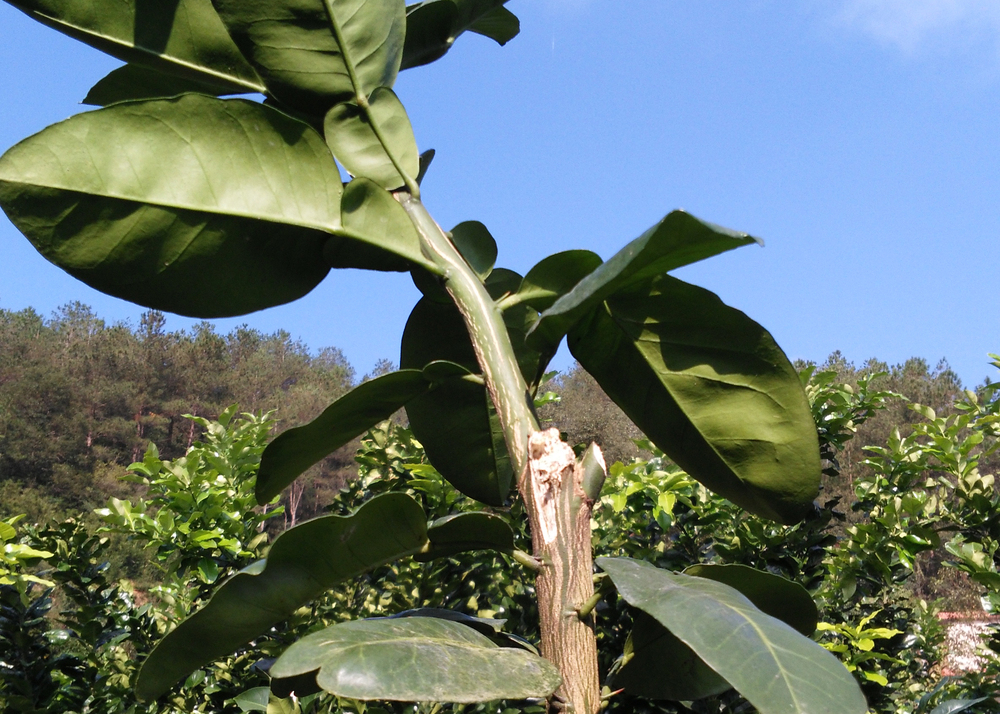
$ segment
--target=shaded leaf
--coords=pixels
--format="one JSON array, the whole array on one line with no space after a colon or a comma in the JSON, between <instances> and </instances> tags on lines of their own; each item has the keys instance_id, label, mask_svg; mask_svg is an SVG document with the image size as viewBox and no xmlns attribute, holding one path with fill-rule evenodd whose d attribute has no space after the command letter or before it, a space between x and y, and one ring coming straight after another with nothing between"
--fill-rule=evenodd
<instances>
[{"instance_id":1,"label":"shaded leaf","mask_svg":"<svg viewBox=\"0 0 1000 714\"><path fill-rule=\"evenodd\" d=\"M818 440L810 409L796 372L768 333L744 314L723 304L715 294L666 275L621 291L571 332L568 342L572 354L628 416L660 448L682 468L711 489L758 515L784 522L799 520L818 493L820 470Z\"/></svg>"},{"instance_id":2,"label":"shaded leaf","mask_svg":"<svg viewBox=\"0 0 1000 714\"><path fill-rule=\"evenodd\" d=\"M144 700L155 699L188 673L243 646L337 583L404 556L418 552L428 544L423 509L407 494L388 493L369 500L350 517L326 516L309 521L282 533L275 541L265 561L256 563L231 578L218 588L207 605L183 621L158 644L143 665L136 686L137 695Z\"/></svg>"},{"instance_id":3,"label":"shaded leaf","mask_svg":"<svg viewBox=\"0 0 1000 714\"><path fill-rule=\"evenodd\" d=\"M627 245L614 256L591 272L543 313L539 322L529 337L529 342L536 347L557 344L572 327L605 299L627 286L738 247L755 242L750 236L704 222L683 211L673 211L657 224Z\"/></svg>"},{"instance_id":4,"label":"shaded leaf","mask_svg":"<svg viewBox=\"0 0 1000 714\"><path fill-rule=\"evenodd\" d=\"M96 106L107 106L124 101L128 101L174 97L186 93L197 93L215 96L240 93L232 88L222 87L180 75L168 74L138 64L128 64L111 72L91 88L81 103Z\"/></svg>"},{"instance_id":5,"label":"shaded leaf","mask_svg":"<svg viewBox=\"0 0 1000 714\"><path fill-rule=\"evenodd\" d=\"M500 428L494 416L490 398L482 385L466 381L454 380L439 384L436 388L408 403L406 410L414 435L424 447L428 458L439 472L462 493L490 505L501 505L509 492L513 478L513 472ZM432 361L443 360L457 363L478 374L479 368L463 319L454 306L421 299L414 308L405 327L401 345L400 367L406 369L421 369Z\"/></svg>"},{"instance_id":6,"label":"shaded leaf","mask_svg":"<svg viewBox=\"0 0 1000 714\"><path fill-rule=\"evenodd\" d=\"M807 590L798 583L776 575L739 564L716 565L698 564L684 570L684 574L711 579L729 586L743 594L762 612L786 623L805 636L810 637L816 632L818 613L815 603Z\"/></svg>"},{"instance_id":7,"label":"shaded leaf","mask_svg":"<svg viewBox=\"0 0 1000 714\"><path fill-rule=\"evenodd\" d=\"M412 128L404 107L392 90L385 87L377 87L368 99L369 106L366 113L354 101L336 104L326 115L324 129L326 140L332 152L352 176L368 178L389 191L405 185L405 179L397 170L369 121L369 116L381 132L384 139L408 178L414 178L420 173L420 159Z\"/></svg>"},{"instance_id":8,"label":"shaded leaf","mask_svg":"<svg viewBox=\"0 0 1000 714\"><path fill-rule=\"evenodd\" d=\"M602 262L598 254L585 250L571 250L548 256L533 267L525 276L517 292L517 299L540 311L546 310L584 278L598 268Z\"/></svg>"},{"instance_id":9,"label":"shaded leaf","mask_svg":"<svg viewBox=\"0 0 1000 714\"><path fill-rule=\"evenodd\" d=\"M472 269L480 278L485 280L490 274L494 267L497 256L497 243L484 224L477 221L466 221L455 226L450 233L452 242Z\"/></svg>"},{"instance_id":10,"label":"shaded leaf","mask_svg":"<svg viewBox=\"0 0 1000 714\"><path fill-rule=\"evenodd\" d=\"M237 315L291 301L309 292L329 271L322 259L322 247L330 232L340 229L339 205L342 187L336 166L320 136L308 126L254 102L186 95L174 99L121 104L73 117L19 143L0 158L0 203L11 220L47 259L98 290L156 309L205 318Z\"/></svg>"},{"instance_id":11,"label":"shaded leaf","mask_svg":"<svg viewBox=\"0 0 1000 714\"><path fill-rule=\"evenodd\" d=\"M467 30L489 37L502 46L519 34L519 20L502 5L508 0L428 0L407 6L406 13L406 38L401 69L407 69L427 64L444 56L458 37Z\"/></svg>"},{"instance_id":12,"label":"shaded leaf","mask_svg":"<svg viewBox=\"0 0 1000 714\"><path fill-rule=\"evenodd\" d=\"M238 93L265 92L264 85L236 47L212 6L210 0L171 0L163 2L150 2L146 0L91 0L87 2L68 2L64 0L6 0L12 5L39 22L120 59L217 87L217 91Z\"/></svg>"},{"instance_id":13,"label":"shaded leaf","mask_svg":"<svg viewBox=\"0 0 1000 714\"><path fill-rule=\"evenodd\" d=\"M629 604L651 616L689 647L718 674L729 682L763 714L791 714L799 712L814 714L864 714L867 710L866 702L852 676L834 656L784 623L761 612L743 595L724 584L704 578L672 573L643 562L622 558L598 558L597 563L612 579L619 593Z\"/></svg>"},{"instance_id":14,"label":"shaded leaf","mask_svg":"<svg viewBox=\"0 0 1000 714\"><path fill-rule=\"evenodd\" d=\"M327 407L322 414L308 424L286 430L269 443L263 453L254 491L259 504L268 503L304 471L356 437L393 414L413 398L429 389L430 385L420 370L409 369L390 373L363 383Z\"/></svg>"},{"instance_id":15,"label":"shaded leaf","mask_svg":"<svg viewBox=\"0 0 1000 714\"><path fill-rule=\"evenodd\" d=\"M291 646L275 663L271 670L272 676L285 677L318 670L317 683L325 690L339 696L353 699L468 703L501 699L518 699L549 696L562 681L554 665L525 650L499 647L488 638L465 625L437 618L414 617L410 618L364 620L341 623L306 637Z\"/></svg>"},{"instance_id":16,"label":"shaded leaf","mask_svg":"<svg viewBox=\"0 0 1000 714\"><path fill-rule=\"evenodd\" d=\"M730 688L729 684L707 665L686 645L648 615L639 610L633 613L634 627L630 636L632 657L615 678L615 685L637 696L678 701L693 700L715 695ZM685 575L708 578L728 585L746 596L752 604L763 612L791 626L805 636L811 636L816 629L818 614L815 604L807 591L800 585L781 577L740 565L694 565L684 571Z\"/></svg>"},{"instance_id":17,"label":"shaded leaf","mask_svg":"<svg viewBox=\"0 0 1000 714\"><path fill-rule=\"evenodd\" d=\"M406 271L417 265L427 265L429 261L422 255L419 236L401 205L386 190L366 179L354 179L345 188L341 206L344 232L327 242L324 248L324 257L332 268L355 268L386 271Z\"/></svg>"},{"instance_id":18,"label":"shaded leaf","mask_svg":"<svg viewBox=\"0 0 1000 714\"><path fill-rule=\"evenodd\" d=\"M365 98L380 86L391 87L397 74L402 55L405 31L405 0L337 0L332 7L345 42L345 48L338 44L323 0L214 0L215 7L236 43L276 98L292 107L322 116L334 105L357 96L348 73L345 56L353 63Z\"/></svg>"},{"instance_id":19,"label":"shaded leaf","mask_svg":"<svg viewBox=\"0 0 1000 714\"><path fill-rule=\"evenodd\" d=\"M430 548L427 553L421 553L414 557L418 560L428 560L474 550L492 550L510 554L514 549L514 535L510 526L501 517L483 512L471 512L450 515L432 522L428 527L428 537L430 541Z\"/></svg>"},{"instance_id":20,"label":"shaded leaf","mask_svg":"<svg viewBox=\"0 0 1000 714\"><path fill-rule=\"evenodd\" d=\"M655 619L640 610L634 610L633 615L633 628L626 646L626 652L632 657L616 675L613 682L615 688L622 688L630 694L651 699L678 701L689 701L717 695L729 690L732 686L706 664L686 645L672 634Z\"/></svg>"}]
</instances>

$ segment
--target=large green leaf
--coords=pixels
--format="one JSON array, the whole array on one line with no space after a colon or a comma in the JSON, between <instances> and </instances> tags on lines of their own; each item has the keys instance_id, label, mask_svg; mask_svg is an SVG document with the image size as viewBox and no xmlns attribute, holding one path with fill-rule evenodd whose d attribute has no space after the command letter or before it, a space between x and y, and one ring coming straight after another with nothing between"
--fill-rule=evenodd
<instances>
[{"instance_id":1,"label":"large green leaf","mask_svg":"<svg viewBox=\"0 0 1000 714\"><path fill-rule=\"evenodd\" d=\"M627 693L644 698L677 701L690 701L720 694L731 689L731 685L703 661L687 646L651 616L640 610L634 610L633 615L633 627L626 644L627 663L615 676L612 683L614 687L624 689Z\"/></svg>"},{"instance_id":2,"label":"large green leaf","mask_svg":"<svg viewBox=\"0 0 1000 714\"><path fill-rule=\"evenodd\" d=\"M420 370L408 369L387 374L362 384L336 401L319 416L308 424L287 430L275 438L264 450L256 482L255 493L259 503L268 503L304 471L376 424L386 419L412 399L428 390L431 385Z\"/></svg>"},{"instance_id":3,"label":"large green leaf","mask_svg":"<svg viewBox=\"0 0 1000 714\"><path fill-rule=\"evenodd\" d=\"M420 265L434 267L422 254L419 236L402 206L383 188L366 179L356 179L347 184L342 200L342 219L344 231L327 242L324 248L324 258L332 268L355 268L385 271L405 271Z\"/></svg>"},{"instance_id":4,"label":"large green leaf","mask_svg":"<svg viewBox=\"0 0 1000 714\"><path fill-rule=\"evenodd\" d=\"M216 96L238 93L231 88L221 87L185 76L169 74L138 64L128 64L112 71L91 88L82 103L95 106L108 106L119 102L173 97L186 93L198 93Z\"/></svg>"},{"instance_id":5,"label":"large green leaf","mask_svg":"<svg viewBox=\"0 0 1000 714\"><path fill-rule=\"evenodd\" d=\"M12 5L42 23L127 62L141 64L168 74L178 75L217 87L221 91L240 93L265 91L264 85L236 47L212 6L210 0L89 0L85 3L65 0L6 0Z\"/></svg>"},{"instance_id":6,"label":"large green leaf","mask_svg":"<svg viewBox=\"0 0 1000 714\"><path fill-rule=\"evenodd\" d=\"M682 701L698 699L717 694L730 688L729 684L697 656L693 651L650 616L638 609L633 615L634 625L627 648L631 650L631 657L615 678L614 686L623 688L631 694L648 698ZM686 575L708 578L726 584L743 594L762 612L784 622L806 636L811 636L816 629L817 609L811 597L801 585L777 576L740 565L694 565L684 571Z\"/></svg>"},{"instance_id":7,"label":"large green leaf","mask_svg":"<svg viewBox=\"0 0 1000 714\"><path fill-rule=\"evenodd\" d=\"M345 43L344 48L338 44L324 0L214 0L215 7L237 45L263 79L271 94L288 105L322 117L335 104L357 97L346 62L353 63L363 97L368 97L377 87L393 85L401 61L405 31L405 0L332 0L331 5Z\"/></svg>"},{"instance_id":8,"label":"large green leaf","mask_svg":"<svg viewBox=\"0 0 1000 714\"><path fill-rule=\"evenodd\" d=\"M650 615L688 646L709 666L731 684L763 714L865 714L867 705L856 682L840 661L827 651L786 624L760 611L742 594L730 587L709 579L668 572L643 562L622 558L599 558L596 563L611 577L621 597L632 606Z\"/></svg>"},{"instance_id":9,"label":"large green leaf","mask_svg":"<svg viewBox=\"0 0 1000 714\"><path fill-rule=\"evenodd\" d=\"M306 637L291 646L273 665L269 673L276 677L290 677L318 670L317 683L326 691L349 699L468 703L500 699L545 698L562 683L558 670L550 662L525 650L498 646L485 636L460 623L433 617L412 617L397 619L372 619L341 623Z\"/></svg>"},{"instance_id":10,"label":"large green leaf","mask_svg":"<svg viewBox=\"0 0 1000 714\"><path fill-rule=\"evenodd\" d=\"M309 292L328 272L321 250L331 231L339 230L342 186L336 165L321 137L313 129L273 109L246 100L222 100L199 95L185 95L175 99L121 104L73 117L19 143L0 158L0 204L12 221L47 259L98 290L156 309L202 317L237 315L291 301Z\"/></svg>"},{"instance_id":11,"label":"large green leaf","mask_svg":"<svg viewBox=\"0 0 1000 714\"><path fill-rule=\"evenodd\" d=\"M735 564L717 565L697 564L684 570L684 574L711 579L734 588L744 595L761 611L784 622L805 636L811 637L817 629L818 613L815 602L803 586L791 580L746 566Z\"/></svg>"},{"instance_id":12,"label":"large green leaf","mask_svg":"<svg viewBox=\"0 0 1000 714\"><path fill-rule=\"evenodd\" d=\"M519 20L503 6L508 0L427 0L407 6L406 38L401 68L406 69L427 64L441 58L450 49L457 37L467 30L489 37L502 46L519 34Z\"/></svg>"},{"instance_id":13,"label":"large green leaf","mask_svg":"<svg viewBox=\"0 0 1000 714\"><path fill-rule=\"evenodd\" d=\"M570 351L641 430L675 462L708 487L754 513L786 523L800 519L819 491L820 463L817 436L809 405L795 370L767 332L741 312L725 305L712 293L667 275L620 291L571 331L569 338Z\"/></svg>"},{"instance_id":14,"label":"large green leaf","mask_svg":"<svg viewBox=\"0 0 1000 714\"><path fill-rule=\"evenodd\" d=\"M367 501L352 517L325 516L304 523L283 533L276 539L265 560L250 566L224 583L215 593L207 605L184 621L158 644L143 665L136 686L137 696L150 701L166 692L173 683L199 667L234 651L252 640L337 583L356 576L387 562L418 552L428 544L425 517L420 505L407 494L388 493Z\"/></svg>"},{"instance_id":15,"label":"large green leaf","mask_svg":"<svg viewBox=\"0 0 1000 714\"><path fill-rule=\"evenodd\" d=\"M407 178L415 179L419 172L419 154L411 125L405 109L393 91L386 87L377 87L369 97L367 110L363 110L353 101L337 104L325 115L324 130L326 140L335 157L341 162L351 175L369 179L387 190L397 189L405 184L404 176L400 174L382 143L383 138L389 151L396 158ZM378 127L382 138L377 135L372 124Z\"/></svg>"},{"instance_id":16,"label":"large green leaf","mask_svg":"<svg viewBox=\"0 0 1000 714\"><path fill-rule=\"evenodd\" d=\"M538 311L547 310L563 295L567 293L585 277L596 270L603 263L596 253L585 250L571 250L558 253L545 258L528 271L517 291L516 300L529 305Z\"/></svg>"},{"instance_id":17,"label":"large green leaf","mask_svg":"<svg viewBox=\"0 0 1000 714\"><path fill-rule=\"evenodd\" d=\"M430 549L414 557L418 560L429 560L475 550L491 550L508 554L514 551L514 535L510 526L499 516L483 512L467 512L444 517L433 522L428 527L428 536L430 540Z\"/></svg>"},{"instance_id":18,"label":"large green leaf","mask_svg":"<svg viewBox=\"0 0 1000 714\"><path fill-rule=\"evenodd\" d=\"M429 459L438 471L462 493L490 505L501 505L509 492L514 476L500 426L495 418L489 396L483 385L454 379L407 403L406 410L413 433L423 446ZM478 374L479 368L463 319L454 306L436 303L424 298L417 303L407 322L401 342L400 367L406 369L421 369L430 362L444 360L457 363Z\"/></svg>"},{"instance_id":19,"label":"large green leaf","mask_svg":"<svg viewBox=\"0 0 1000 714\"><path fill-rule=\"evenodd\" d=\"M627 286L738 247L754 243L756 238L702 221L683 211L673 211L662 220L579 281L571 291L561 297L541 315L541 319L529 337L529 342L536 347L557 344L572 326L607 298Z\"/></svg>"}]
</instances>

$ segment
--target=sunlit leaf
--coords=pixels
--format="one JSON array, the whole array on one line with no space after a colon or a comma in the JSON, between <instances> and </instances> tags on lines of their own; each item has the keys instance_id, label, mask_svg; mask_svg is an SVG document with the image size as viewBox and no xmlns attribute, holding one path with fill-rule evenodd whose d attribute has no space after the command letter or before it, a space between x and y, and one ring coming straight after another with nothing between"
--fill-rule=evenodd
<instances>
[{"instance_id":1,"label":"sunlit leaf","mask_svg":"<svg viewBox=\"0 0 1000 714\"><path fill-rule=\"evenodd\" d=\"M671 277L663 276L618 292L572 331L568 339L571 352L632 421L682 468L711 489L758 515L784 522L795 522L803 516L818 492L820 472L818 441L810 408L796 372L769 334L743 313L725 305L714 294Z\"/></svg>"},{"instance_id":2,"label":"sunlit leaf","mask_svg":"<svg viewBox=\"0 0 1000 714\"><path fill-rule=\"evenodd\" d=\"M571 291L561 297L543 313L528 340L536 347L557 344L572 327L605 299L627 286L738 247L754 243L755 239L743 233L739 233L700 220L683 211L673 211L662 220L579 281Z\"/></svg>"},{"instance_id":3,"label":"sunlit leaf","mask_svg":"<svg viewBox=\"0 0 1000 714\"><path fill-rule=\"evenodd\" d=\"M255 102L186 95L174 99L120 104L73 117L19 143L0 158L0 204L11 220L47 259L98 290L150 307L203 318L237 315L294 300L310 291L328 272L321 250L331 231L339 230L342 186L336 165L321 137L308 126Z\"/></svg>"},{"instance_id":4,"label":"sunlit leaf","mask_svg":"<svg viewBox=\"0 0 1000 714\"><path fill-rule=\"evenodd\" d=\"M334 105L357 97L349 75L347 61L352 62L365 98L379 86L392 87L402 58L405 29L405 0L335 0L332 7L345 41L344 48L338 44L323 0L214 0L215 7L236 43L266 84L270 93L286 104L322 117Z\"/></svg>"},{"instance_id":5,"label":"sunlit leaf","mask_svg":"<svg viewBox=\"0 0 1000 714\"><path fill-rule=\"evenodd\" d=\"M221 585L207 605L183 621L158 644L143 665L136 686L137 695L144 700L155 699L188 673L243 646L337 583L404 556L416 553L428 544L424 512L411 496L390 492L368 501L352 517L326 516L309 521L284 532L275 540L266 560L254 564Z\"/></svg>"},{"instance_id":6,"label":"sunlit leaf","mask_svg":"<svg viewBox=\"0 0 1000 714\"><path fill-rule=\"evenodd\" d=\"M42 23L127 62L144 65L164 73L177 75L217 87L218 91L240 93L265 91L264 85L236 47L212 6L210 0L172 0L161 2L142 0L90 0L86 2L70 2L66 0L5 0L10 4Z\"/></svg>"},{"instance_id":7,"label":"sunlit leaf","mask_svg":"<svg viewBox=\"0 0 1000 714\"><path fill-rule=\"evenodd\" d=\"M386 189L392 190L403 186L406 182L393 163L382 143L383 139L408 178L415 179L420 171L419 154L409 119L403 106L393 91L385 87L377 87L368 99L368 109L364 112L355 102L345 102L335 105L326 115L324 126L326 140L331 150L352 176L367 178ZM380 129L381 139L376 134L372 122Z\"/></svg>"},{"instance_id":8,"label":"sunlit leaf","mask_svg":"<svg viewBox=\"0 0 1000 714\"><path fill-rule=\"evenodd\" d=\"M526 274L517 292L518 299L539 311L546 310L584 278L598 268L602 262L598 254L585 250L571 250L549 256L538 263Z\"/></svg>"},{"instance_id":9,"label":"sunlit leaf","mask_svg":"<svg viewBox=\"0 0 1000 714\"><path fill-rule=\"evenodd\" d=\"M762 612L736 590L716 581L662 570L644 562L621 558L598 558L597 563L612 579L620 596L632 606L653 617L752 703L761 714L864 714L868 709L856 682L840 661L820 646L784 623Z\"/></svg>"},{"instance_id":10,"label":"sunlit leaf","mask_svg":"<svg viewBox=\"0 0 1000 714\"><path fill-rule=\"evenodd\" d=\"M318 670L317 683L326 691L349 699L468 703L500 699L544 698L551 694L561 682L558 670L550 662L525 650L499 647L488 638L463 624L437 618L414 617L397 619L373 619L341 623L306 637L291 646L271 667L272 677L288 677Z\"/></svg>"}]
</instances>

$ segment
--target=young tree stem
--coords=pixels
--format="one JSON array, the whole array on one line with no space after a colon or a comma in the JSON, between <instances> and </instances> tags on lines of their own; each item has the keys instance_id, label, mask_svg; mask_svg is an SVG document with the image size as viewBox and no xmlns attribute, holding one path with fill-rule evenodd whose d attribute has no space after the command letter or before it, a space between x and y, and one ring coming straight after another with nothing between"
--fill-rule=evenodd
<instances>
[{"instance_id":1,"label":"young tree stem","mask_svg":"<svg viewBox=\"0 0 1000 714\"><path fill-rule=\"evenodd\" d=\"M532 397L522 375L501 312L481 281L417 197L399 191L396 195L420 235L423 250L441 268L443 285L463 316L490 395L503 428L506 443L530 521L535 559L541 563L536 582L540 613L542 654L559 668L564 684L555 694L577 714L598 714L600 703L596 640L591 617L581 618L576 610L594 595L590 519L592 501L584 491L586 468L577 462L572 449L560 439L558 430L541 431L533 409Z\"/></svg>"}]
</instances>

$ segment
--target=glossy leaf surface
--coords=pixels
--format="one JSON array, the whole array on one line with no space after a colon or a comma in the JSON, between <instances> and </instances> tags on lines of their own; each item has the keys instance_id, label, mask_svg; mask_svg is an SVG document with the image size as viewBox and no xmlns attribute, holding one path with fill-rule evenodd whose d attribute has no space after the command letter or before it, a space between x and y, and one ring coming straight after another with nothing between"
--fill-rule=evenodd
<instances>
[{"instance_id":1,"label":"glossy leaf surface","mask_svg":"<svg viewBox=\"0 0 1000 714\"><path fill-rule=\"evenodd\" d=\"M517 292L518 299L539 311L547 310L563 295L567 293L586 276L598 268L602 262L598 254L585 250L571 250L548 256L533 267L525 276Z\"/></svg>"},{"instance_id":2,"label":"glossy leaf surface","mask_svg":"<svg viewBox=\"0 0 1000 714\"><path fill-rule=\"evenodd\" d=\"M492 514L481 512L471 512L450 515L435 521L428 526L428 537L430 541L430 550L426 553L415 556L417 560L428 560L474 550L491 550L504 553L511 553L514 549L514 535L510 526L501 518Z\"/></svg>"},{"instance_id":3,"label":"glossy leaf surface","mask_svg":"<svg viewBox=\"0 0 1000 714\"><path fill-rule=\"evenodd\" d=\"M509 492L514 476L500 426L495 417L490 399L484 386L466 381L453 380L439 384L434 390L407 403L406 410L414 434L423 446L430 461L440 473L462 493L490 505L501 505ZM402 337L400 367L406 369L421 369L434 360L445 360L459 364L478 374L479 369L464 322L454 306L435 303L425 298L418 302L409 318Z\"/></svg>"},{"instance_id":4,"label":"glossy leaf surface","mask_svg":"<svg viewBox=\"0 0 1000 714\"><path fill-rule=\"evenodd\" d=\"M197 93L216 96L238 93L231 88L225 88L199 81L183 76L168 74L137 64L128 64L109 73L90 89L81 103L94 106L108 106L119 102L173 97L186 93Z\"/></svg>"},{"instance_id":5,"label":"glossy leaf surface","mask_svg":"<svg viewBox=\"0 0 1000 714\"><path fill-rule=\"evenodd\" d=\"M390 492L370 500L349 517L325 516L309 521L284 532L275 540L266 560L253 564L228 580L217 590L207 605L189 617L160 641L142 667L137 684L137 695L144 700L151 700L166 692L171 685L198 667L228 654L252 640L337 583L404 556L416 553L427 544L426 524L423 510L411 496Z\"/></svg>"},{"instance_id":6,"label":"glossy leaf surface","mask_svg":"<svg viewBox=\"0 0 1000 714\"><path fill-rule=\"evenodd\" d=\"M293 300L309 292L328 272L321 251L330 231L339 230L341 185L337 167L320 136L309 127L263 105L243 100L223 100L197 95L185 95L175 99L121 104L73 117L17 144L0 159L0 206L46 258L96 289L146 306L199 317L218 317L242 314Z\"/></svg>"},{"instance_id":7,"label":"glossy leaf surface","mask_svg":"<svg viewBox=\"0 0 1000 714\"><path fill-rule=\"evenodd\" d=\"M390 150L399 162L407 177L415 180L420 170L418 149L405 108L391 89L378 86L369 98L369 107L366 114L355 102L343 102L333 107L326 115L324 126L326 140L335 157L340 161L352 176L367 178L389 191L403 186L405 181L393 163L372 126L372 122L377 125Z\"/></svg>"},{"instance_id":8,"label":"glossy leaf surface","mask_svg":"<svg viewBox=\"0 0 1000 714\"><path fill-rule=\"evenodd\" d=\"M737 590L745 596L761 611L784 622L809 638L814 634L818 620L818 613L815 603L807 590L798 583L776 575L739 564L715 565L698 564L685 569L684 574L714 580L725 584Z\"/></svg>"},{"instance_id":9,"label":"glossy leaf surface","mask_svg":"<svg viewBox=\"0 0 1000 714\"><path fill-rule=\"evenodd\" d=\"M639 610L633 614L634 627L630 637L633 656L615 678L615 687L622 687L632 694L649 698L681 701L698 699L717 694L730 688L729 684L709 667L686 645L648 615ZM708 578L728 585L741 593L763 612L791 626L805 636L811 636L816 629L817 609L809 593L800 585L781 577L740 565L694 565L685 570L684 575Z\"/></svg>"},{"instance_id":10,"label":"glossy leaf surface","mask_svg":"<svg viewBox=\"0 0 1000 714\"><path fill-rule=\"evenodd\" d=\"M269 443L263 453L255 487L258 503L267 504L304 471L376 424L386 419L412 399L431 387L420 370L401 370L364 382L333 403L309 424L286 430Z\"/></svg>"},{"instance_id":11,"label":"glossy leaf surface","mask_svg":"<svg viewBox=\"0 0 1000 714\"><path fill-rule=\"evenodd\" d=\"M856 682L840 661L817 644L784 623L763 613L738 591L716 581L661 570L647 563L623 558L598 558L597 563L612 579L620 595L631 605L650 615L693 650L700 658L748 699L761 714L865 714L867 705Z\"/></svg>"},{"instance_id":12,"label":"glossy leaf surface","mask_svg":"<svg viewBox=\"0 0 1000 714\"><path fill-rule=\"evenodd\" d=\"M326 691L350 699L469 703L499 699L519 699L548 696L560 685L561 679L554 665L527 650L499 647L487 637L460 623L432 617L411 617L395 619L373 619L341 623L306 637L294 644L276 661L271 670L272 676L287 677L318 670L317 683Z\"/></svg>"},{"instance_id":13,"label":"glossy leaf surface","mask_svg":"<svg viewBox=\"0 0 1000 714\"><path fill-rule=\"evenodd\" d=\"M428 263L421 252L419 236L401 205L383 188L366 179L355 179L346 185L341 203L344 232L328 241L324 248L324 256L329 266L337 268L355 268L385 271L407 271L415 264L420 265Z\"/></svg>"},{"instance_id":14,"label":"glossy leaf surface","mask_svg":"<svg viewBox=\"0 0 1000 714\"><path fill-rule=\"evenodd\" d=\"M528 339L535 346L557 344L570 328L605 299L627 286L724 252L756 242L750 236L702 221L683 211L673 211L662 220L586 276L542 314L539 322Z\"/></svg>"},{"instance_id":15,"label":"glossy leaf surface","mask_svg":"<svg viewBox=\"0 0 1000 714\"><path fill-rule=\"evenodd\" d=\"M332 6L345 41L344 48L338 44L323 0L214 0L215 6L237 45L263 79L272 95L293 107L322 117L333 105L357 97L348 72L346 61L353 62L365 98L379 86L391 87L397 74L402 55L405 30L405 0L336 0Z\"/></svg>"},{"instance_id":16,"label":"glossy leaf surface","mask_svg":"<svg viewBox=\"0 0 1000 714\"><path fill-rule=\"evenodd\" d=\"M407 6L406 39L401 69L406 69L427 64L444 56L458 37L467 30L489 37L502 46L519 34L519 20L503 6L507 0L427 0Z\"/></svg>"},{"instance_id":17,"label":"glossy leaf surface","mask_svg":"<svg viewBox=\"0 0 1000 714\"><path fill-rule=\"evenodd\" d=\"M666 275L620 292L573 330L568 339L571 352L609 395L650 439L686 471L711 489L758 515L788 523L800 519L819 491L820 464L818 442L809 406L796 372L769 334L743 313L725 305L715 294Z\"/></svg>"},{"instance_id":18,"label":"glossy leaf surface","mask_svg":"<svg viewBox=\"0 0 1000 714\"><path fill-rule=\"evenodd\" d=\"M175 0L171 2L155 2L148 0L91 0L87 2L71 2L64 0L6 0L12 5L42 23L124 61L147 66L168 74L178 75L215 86L220 90L240 93L265 91L263 84L231 39L209 0Z\"/></svg>"}]
</instances>

